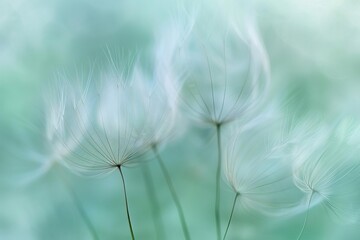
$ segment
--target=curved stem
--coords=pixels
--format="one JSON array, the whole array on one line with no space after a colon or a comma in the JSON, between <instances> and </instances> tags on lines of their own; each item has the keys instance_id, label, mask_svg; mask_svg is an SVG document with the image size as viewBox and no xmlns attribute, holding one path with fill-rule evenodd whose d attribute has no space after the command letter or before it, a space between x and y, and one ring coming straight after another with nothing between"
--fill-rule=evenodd
<instances>
[{"instance_id":1,"label":"curved stem","mask_svg":"<svg viewBox=\"0 0 360 240\"><path fill-rule=\"evenodd\" d=\"M223 240L225 240L228 231L231 223L234 211L236 205L237 199L239 195L239 193L236 193L233 203L232 208L228 222L223 238Z\"/></svg>"},{"instance_id":2,"label":"curved stem","mask_svg":"<svg viewBox=\"0 0 360 240\"><path fill-rule=\"evenodd\" d=\"M217 143L218 153L218 161L216 175L216 183L215 202L215 216L217 235L217 239L220 240L221 238L221 232L220 213L220 191L221 171L221 165L222 159L221 161L222 156L221 141L221 124L216 124Z\"/></svg>"},{"instance_id":3,"label":"curved stem","mask_svg":"<svg viewBox=\"0 0 360 240\"><path fill-rule=\"evenodd\" d=\"M125 205L126 209L128 222L131 235L131 239L134 240L135 240L134 234L131 221L129 209L128 202L126 187L124 178L121 168L121 166L118 166L119 171L122 179L123 188L124 192Z\"/></svg>"},{"instance_id":4,"label":"curved stem","mask_svg":"<svg viewBox=\"0 0 360 240\"><path fill-rule=\"evenodd\" d=\"M155 239L164 239L164 225L161 218L160 211L159 201L158 200L155 193L155 189L153 179L149 168L145 163L143 167L142 167L145 184L148 195L152 206L151 208L153 216L154 223L156 231L157 238Z\"/></svg>"},{"instance_id":5,"label":"curved stem","mask_svg":"<svg viewBox=\"0 0 360 240\"><path fill-rule=\"evenodd\" d=\"M70 186L64 178L60 177L64 185L73 201L74 205L79 213L84 222L92 236L93 239L95 240L99 240L99 238L95 228L83 207L79 199L75 193L75 192Z\"/></svg>"},{"instance_id":6,"label":"curved stem","mask_svg":"<svg viewBox=\"0 0 360 240\"><path fill-rule=\"evenodd\" d=\"M185 239L190 240L190 236L183 210L176 192L174 187L169 173L162 159L159 154L156 146L152 146L154 147L152 148L159 163L169 189L174 202L176 206L181 223L185 238Z\"/></svg>"},{"instance_id":7,"label":"curved stem","mask_svg":"<svg viewBox=\"0 0 360 240\"><path fill-rule=\"evenodd\" d=\"M306 226L307 220L308 220L309 210L311 202L314 192L312 192L309 199L307 209L305 218L303 224L302 228L297 238L297 240L300 240L303 234L304 230Z\"/></svg>"}]
</instances>

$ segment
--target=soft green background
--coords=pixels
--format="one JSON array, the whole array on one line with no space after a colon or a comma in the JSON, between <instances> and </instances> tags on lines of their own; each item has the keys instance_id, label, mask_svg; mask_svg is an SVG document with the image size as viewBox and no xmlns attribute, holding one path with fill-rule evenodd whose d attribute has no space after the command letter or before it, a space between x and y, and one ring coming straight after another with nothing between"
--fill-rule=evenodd
<instances>
[{"instance_id":1,"label":"soft green background","mask_svg":"<svg viewBox=\"0 0 360 240\"><path fill-rule=\"evenodd\" d=\"M241 1L233 2L225 1L221 10L217 1L191 2L156 0L152 1L78 0L2 0L0 4L0 213L0 239L91 239L89 234L58 175L63 175L72 186L95 225L101 239L129 239L128 231L119 174L115 173L105 178L95 179L79 178L58 166L41 179L29 185L23 186L19 185L21 177L36 166L26 158L27 143L39 141L33 133L28 131L27 125L38 120L42 105L41 92L58 71L73 72L77 70L86 71L93 64L101 64L106 48L130 51L147 51L153 42L155 33L176 14L178 8L199 9L210 18L216 12L242 15L249 12L255 15L270 59L273 83L271 96L275 99L284 99L290 96L294 99L291 103L299 117L307 113L323 115L330 121L345 113L358 120L360 108L360 24L360 3L356 1L324 0L280 1L253 1L251 5ZM214 133L210 130L190 126L191 130L165 148L163 153L184 207L193 239L216 239L213 215L213 200L216 152L215 148ZM249 213L237 211L228 239L295 239L300 229L304 215L286 219L272 219ZM155 239L149 202L145 193L144 182L140 168L125 169L135 233L138 239ZM332 221L321 208L311 210L308 226L303 239L358 239L358 226L344 226ZM168 239L183 239L175 208L155 161L150 163L157 188ZM230 209L232 194L224 183L223 192L224 199L222 210L224 225ZM212 28L205 21L202 26Z\"/></svg>"}]
</instances>

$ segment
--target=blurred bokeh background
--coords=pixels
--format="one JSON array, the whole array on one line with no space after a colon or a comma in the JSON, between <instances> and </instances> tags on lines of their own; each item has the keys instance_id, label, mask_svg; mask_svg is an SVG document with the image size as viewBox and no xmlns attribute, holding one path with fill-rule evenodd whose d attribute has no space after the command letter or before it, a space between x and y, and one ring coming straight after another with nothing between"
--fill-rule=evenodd
<instances>
[{"instance_id":1,"label":"blurred bokeh background","mask_svg":"<svg viewBox=\"0 0 360 240\"><path fill-rule=\"evenodd\" d=\"M1 0L0 5L0 239L8 240L17 239L39 240L44 239L92 239L74 205L65 185L61 179L65 178L72 187L95 226L101 239L129 239L128 230L119 175L115 173L105 178L81 178L60 167L55 167L39 180L26 185L20 183L27 173L37 167L36 163L27 160L27 148L38 141L37 134L29 130L29 124L41 122L42 92L57 72L86 72L95 64L102 64L107 48L137 52L149 52L157 32L176 15L179 9L196 9L209 18L216 14L251 15L255 16L271 65L272 84L271 97L278 99L291 99L295 113L300 117L307 114L321 115L330 121L344 115L358 121L360 106L360 2L353 0L251 1L226 1L106 0L102 1L90 0ZM215 228L213 216L213 198L216 161L214 130L199 128L191 125L183 136L163 148L163 156L167 163L183 205L193 239L215 239ZM276 221L260 215L238 211L227 239L295 239L301 227L304 215ZM140 167L125 169L135 233L138 239L155 239L154 225L151 215L151 206L146 198L143 175ZM356 239L360 233L356 225L341 225L330 220L325 212L317 208L311 211L304 239ZM166 239L183 239L176 211L157 164L153 161L148 164L152 171L161 207L162 218L166 225ZM224 183L223 191L222 218L225 224L230 209L232 194ZM204 28L213 28L212 23L200 22Z\"/></svg>"}]
</instances>

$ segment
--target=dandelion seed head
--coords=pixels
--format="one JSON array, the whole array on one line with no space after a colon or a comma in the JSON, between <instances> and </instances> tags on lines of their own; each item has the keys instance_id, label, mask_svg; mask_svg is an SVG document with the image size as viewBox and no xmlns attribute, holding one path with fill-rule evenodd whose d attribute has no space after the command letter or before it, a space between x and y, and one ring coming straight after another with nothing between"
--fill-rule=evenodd
<instances>
[{"instance_id":1,"label":"dandelion seed head","mask_svg":"<svg viewBox=\"0 0 360 240\"><path fill-rule=\"evenodd\" d=\"M268 214L285 214L285 210L293 207L296 203L295 195L293 195L294 188L291 179L291 172L290 165L280 159L274 150L277 142L272 139L269 129L267 129L262 125L239 131L235 135L230 141L224 160L224 175L226 180L230 186L239 196L239 200L245 208L259 211Z\"/></svg>"},{"instance_id":2,"label":"dandelion seed head","mask_svg":"<svg viewBox=\"0 0 360 240\"><path fill-rule=\"evenodd\" d=\"M224 34L212 36L205 40L196 40L197 34L189 43L188 51L192 52L196 48L197 55L193 56L189 60L191 63L190 75L184 87L185 103L186 108L196 120L207 123L216 124L230 122L239 118L243 118L254 112L255 109L265 97L268 90L270 75L270 70L265 49L262 44L258 33L254 25L248 24L245 30L241 31L233 26L229 26Z\"/></svg>"},{"instance_id":3,"label":"dandelion seed head","mask_svg":"<svg viewBox=\"0 0 360 240\"><path fill-rule=\"evenodd\" d=\"M359 215L358 208L359 194L355 187L358 180L359 172L359 163L353 160L356 158L356 152L343 141L339 141L334 135L333 131L323 134L319 134L318 138L312 138L310 143L303 145L297 154L293 156L295 160L293 170L293 180L295 185L305 194L308 199L310 195L317 200L310 202L310 208L318 204L322 206L337 220L344 222L353 222L358 221Z\"/></svg>"},{"instance_id":4,"label":"dandelion seed head","mask_svg":"<svg viewBox=\"0 0 360 240\"><path fill-rule=\"evenodd\" d=\"M171 64L166 61L169 60L168 51L162 59L160 52L154 51L158 53L154 58L154 65L149 72L138 59L128 65L119 65L113 57L109 56L110 68L105 69L100 75L100 86L97 90L98 94L94 117L88 130L86 138L78 149L72 161L78 170L87 174L106 174L119 167L127 167L134 166L146 159L147 152L155 145L163 144L176 133L175 128L178 116L176 88L171 84L172 78L176 76L172 71Z\"/></svg>"}]
</instances>

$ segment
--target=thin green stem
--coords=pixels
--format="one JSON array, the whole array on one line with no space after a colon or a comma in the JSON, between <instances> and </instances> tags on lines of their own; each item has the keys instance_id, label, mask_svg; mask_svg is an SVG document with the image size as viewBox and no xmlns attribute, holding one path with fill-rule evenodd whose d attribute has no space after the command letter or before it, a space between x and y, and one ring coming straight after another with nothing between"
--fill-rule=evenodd
<instances>
[{"instance_id":1,"label":"thin green stem","mask_svg":"<svg viewBox=\"0 0 360 240\"><path fill-rule=\"evenodd\" d=\"M221 240L221 232L220 213L220 192L221 172L222 157L221 140L221 124L216 124L217 143L218 153L218 161L216 174L216 178L215 207L215 219L216 223L217 239Z\"/></svg>"},{"instance_id":2,"label":"thin green stem","mask_svg":"<svg viewBox=\"0 0 360 240\"><path fill-rule=\"evenodd\" d=\"M309 199L307 209L305 218L303 223L302 228L297 238L297 240L300 240L302 236L307 223L309 212L309 210L312 199L314 192L312 192Z\"/></svg>"},{"instance_id":3,"label":"thin green stem","mask_svg":"<svg viewBox=\"0 0 360 240\"><path fill-rule=\"evenodd\" d=\"M236 193L233 203L230 215L228 222L223 238L223 240L225 240L230 226L232 219L234 211L236 205L237 199L239 195L239 193Z\"/></svg>"},{"instance_id":4,"label":"thin green stem","mask_svg":"<svg viewBox=\"0 0 360 240\"><path fill-rule=\"evenodd\" d=\"M147 164L143 164L145 165L142 167L145 184L147 192L148 195L151 203L151 207L157 238L155 239L164 239L164 225L161 218L159 202L155 193L156 191L154 185L153 178L151 174L151 172Z\"/></svg>"},{"instance_id":5,"label":"thin green stem","mask_svg":"<svg viewBox=\"0 0 360 240\"><path fill-rule=\"evenodd\" d=\"M79 213L84 222L88 229L91 235L94 240L99 240L99 238L95 228L87 214L75 192L70 186L64 178L60 176L61 179L74 204L74 205Z\"/></svg>"},{"instance_id":6,"label":"thin green stem","mask_svg":"<svg viewBox=\"0 0 360 240\"><path fill-rule=\"evenodd\" d=\"M183 210L176 192L174 187L169 173L158 151L156 146L153 146L153 151L159 163L169 189L172 197L177 209L180 220L184 234L185 239L190 240L190 236L185 217Z\"/></svg>"},{"instance_id":7,"label":"thin green stem","mask_svg":"<svg viewBox=\"0 0 360 240\"><path fill-rule=\"evenodd\" d=\"M122 180L124 194L125 204L127 216L129 227L131 235L131 239L134 240L135 240L135 238L132 226L130 215L128 203L128 201L126 187L123 173L122 172L121 166L118 166L118 167Z\"/></svg>"}]
</instances>

